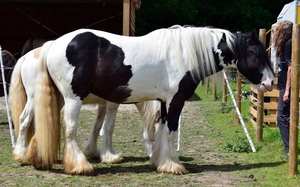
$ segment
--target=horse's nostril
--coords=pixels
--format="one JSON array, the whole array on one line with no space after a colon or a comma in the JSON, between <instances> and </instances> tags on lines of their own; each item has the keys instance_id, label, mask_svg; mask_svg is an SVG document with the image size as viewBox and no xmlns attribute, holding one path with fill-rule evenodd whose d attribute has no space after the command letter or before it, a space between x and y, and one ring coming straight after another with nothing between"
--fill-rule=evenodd
<instances>
[{"instance_id":1,"label":"horse's nostril","mask_svg":"<svg viewBox=\"0 0 300 187\"><path fill-rule=\"evenodd\" d=\"M271 85L274 85L274 81L271 81Z\"/></svg>"}]
</instances>

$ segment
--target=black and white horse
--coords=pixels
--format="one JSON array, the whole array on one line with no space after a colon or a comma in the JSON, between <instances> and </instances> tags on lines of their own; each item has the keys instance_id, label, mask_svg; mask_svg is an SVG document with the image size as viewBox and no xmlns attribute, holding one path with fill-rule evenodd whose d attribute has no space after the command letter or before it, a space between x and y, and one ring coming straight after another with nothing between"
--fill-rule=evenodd
<instances>
[{"instance_id":1,"label":"black and white horse","mask_svg":"<svg viewBox=\"0 0 300 187\"><path fill-rule=\"evenodd\" d=\"M34 133L34 99L39 63L38 57L39 57L41 48L37 48L27 53L19 59L14 69L11 79L9 99L11 112L17 138L17 142L13 152L14 158L22 164L28 164L26 155L27 151L27 145L30 141ZM116 163L122 160L121 154L115 152L113 148L112 139L116 116L119 105L95 96L93 94L89 94L89 96L84 99L83 104L98 104L98 109L96 118L91 127L89 139L87 141L84 148L84 152L86 156L96 158L101 158L102 162L107 163ZM158 122L160 104L156 101L148 101L135 104L140 113L142 121L143 131L143 135L149 156L152 154L155 127ZM97 139L101 126L103 131L103 138L102 149L100 150L97 145ZM63 99L61 98L60 107L64 107ZM106 120L104 126L102 126L105 117L106 115Z\"/></svg>"},{"instance_id":2,"label":"black and white horse","mask_svg":"<svg viewBox=\"0 0 300 187\"><path fill-rule=\"evenodd\" d=\"M41 60L35 97L35 114L36 136L30 143L27 154L30 163L35 167L41 169L50 169L57 160L60 139L59 106L59 99L56 95L62 94L64 101L65 146L63 160L63 169L66 174L83 174L88 175L93 174L94 170L79 147L76 136L78 118L83 101L90 93L114 103L133 103L152 100L157 100L161 102L161 121L156 131L154 149L150 160L151 164L157 171L178 174L188 173L185 167L180 163L174 148L174 135L177 130L179 117L185 101L191 97L199 82L208 76L229 66L236 66L240 72L254 84L259 91L271 91L273 86L273 72L264 47L254 33L246 34L233 34L225 30L212 28L175 26L168 29L160 29L140 37L129 37L116 35L105 32L87 29L81 29L64 35L53 42L47 43L42 47Z\"/></svg>"}]
</instances>

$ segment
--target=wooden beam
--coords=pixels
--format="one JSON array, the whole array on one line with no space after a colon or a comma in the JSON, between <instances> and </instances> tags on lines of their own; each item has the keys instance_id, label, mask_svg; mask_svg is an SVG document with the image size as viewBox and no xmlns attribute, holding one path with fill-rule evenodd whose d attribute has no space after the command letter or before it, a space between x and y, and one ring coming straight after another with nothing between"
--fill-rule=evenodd
<instances>
[{"instance_id":1,"label":"wooden beam","mask_svg":"<svg viewBox=\"0 0 300 187\"><path fill-rule=\"evenodd\" d=\"M298 139L299 129L298 131L299 123L299 96L298 98L299 92L299 77L300 71L299 73L300 57L300 24L295 24L297 25L293 25L292 46L292 53L291 74L291 95L290 104L291 102L290 109L290 125L289 146L289 160L288 158L289 163L288 165L289 169L288 173L290 177L291 176L294 175L298 173Z\"/></svg>"},{"instance_id":2,"label":"wooden beam","mask_svg":"<svg viewBox=\"0 0 300 187\"><path fill-rule=\"evenodd\" d=\"M263 128L264 106L264 93L259 91L258 90L257 97L257 117L256 134L256 142L260 142L262 140L263 132ZM265 47L266 45L266 29L260 29L259 32L259 39Z\"/></svg>"},{"instance_id":3,"label":"wooden beam","mask_svg":"<svg viewBox=\"0 0 300 187\"><path fill-rule=\"evenodd\" d=\"M85 1L81 0L0 0L0 2L4 2L13 3L11 2L20 3L78 3L82 4L89 3L97 4L108 3L122 3L123 0L83 0Z\"/></svg>"},{"instance_id":4,"label":"wooden beam","mask_svg":"<svg viewBox=\"0 0 300 187\"><path fill-rule=\"evenodd\" d=\"M130 34L130 0L123 0L123 35L125 36L129 36Z\"/></svg>"}]
</instances>

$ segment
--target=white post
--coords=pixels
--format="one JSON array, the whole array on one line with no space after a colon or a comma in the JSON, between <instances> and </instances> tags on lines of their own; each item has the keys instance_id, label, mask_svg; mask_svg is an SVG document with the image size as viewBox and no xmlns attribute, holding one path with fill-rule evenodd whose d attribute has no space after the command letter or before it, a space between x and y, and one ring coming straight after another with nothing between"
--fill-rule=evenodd
<instances>
[{"instance_id":1,"label":"white post","mask_svg":"<svg viewBox=\"0 0 300 187\"><path fill-rule=\"evenodd\" d=\"M0 62L2 74L2 80L4 92L5 97L6 107L8 119L9 126L11 139L12 145L13 148L15 145L14 135L13 128L11 120L10 112L9 110L8 99L6 87L6 83L5 79L4 68L2 56L2 53L1 55ZM0 47L0 51L2 51L1 45Z\"/></svg>"},{"instance_id":2,"label":"white post","mask_svg":"<svg viewBox=\"0 0 300 187\"><path fill-rule=\"evenodd\" d=\"M224 77L225 80L229 91L230 93L230 95L236 109L236 111L237 113L244 130L244 131L249 142L253 152L256 152L256 150L253 143L251 138L249 134L246 126L244 122L241 114L239 110L238 111L238 107L232 92L232 90L228 81L228 79L225 71L223 70L222 70Z\"/></svg>"},{"instance_id":3,"label":"white post","mask_svg":"<svg viewBox=\"0 0 300 187\"><path fill-rule=\"evenodd\" d=\"M179 121L178 124L179 122L178 131L178 139L177 144L178 142L177 147L177 151L180 151L181 147L181 113L179 117Z\"/></svg>"}]
</instances>

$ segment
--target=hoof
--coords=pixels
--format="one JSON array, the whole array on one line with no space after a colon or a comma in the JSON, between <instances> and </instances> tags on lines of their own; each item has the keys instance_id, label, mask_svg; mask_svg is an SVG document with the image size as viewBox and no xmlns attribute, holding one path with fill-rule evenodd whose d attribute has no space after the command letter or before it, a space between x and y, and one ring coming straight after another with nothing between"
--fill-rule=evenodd
<instances>
[{"instance_id":1,"label":"hoof","mask_svg":"<svg viewBox=\"0 0 300 187\"><path fill-rule=\"evenodd\" d=\"M167 173L177 175L181 175L189 173L182 164L174 163L169 163L171 164L167 164L160 166L156 167L155 165L151 165L150 164L151 168L156 168L157 170L157 172L162 173Z\"/></svg>"},{"instance_id":2,"label":"hoof","mask_svg":"<svg viewBox=\"0 0 300 187\"><path fill-rule=\"evenodd\" d=\"M17 151L16 148L13 153L14 160L15 160L19 162L20 162L21 165L29 165L29 164L26 154L27 154L27 150L25 149L21 151Z\"/></svg>"},{"instance_id":3,"label":"hoof","mask_svg":"<svg viewBox=\"0 0 300 187\"><path fill-rule=\"evenodd\" d=\"M124 160L124 158L120 155L122 154L114 154L110 153L108 154L109 153L101 155L101 162L104 163L109 164L113 164L118 163Z\"/></svg>"},{"instance_id":4,"label":"hoof","mask_svg":"<svg viewBox=\"0 0 300 187\"><path fill-rule=\"evenodd\" d=\"M94 168L90 163L86 162L85 162L74 168L69 168L71 167L64 166L64 172L65 174L76 175L85 175L89 176L94 175Z\"/></svg>"},{"instance_id":5,"label":"hoof","mask_svg":"<svg viewBox=\"0 0 300 187\"><path fill-rule=\"evenodd\" d=\"M91 158L96 159L100 159L100 152L98 153L90 153L83 151L85 152L83 152L85 156Z\"/></svg>"},{"instance_id":6,"label":"hoof","mask_svg":"<svg viewBox=\"0 0 300 187\"><path fill-rule=\"evenodd\" d=\"M119 156L118 157L110 158L102 159L101 163L102 161L102 163L111 164L119 163L124 160L124 158Z\"/></svg>"}]
</instances>

